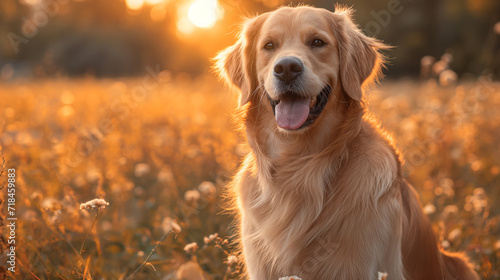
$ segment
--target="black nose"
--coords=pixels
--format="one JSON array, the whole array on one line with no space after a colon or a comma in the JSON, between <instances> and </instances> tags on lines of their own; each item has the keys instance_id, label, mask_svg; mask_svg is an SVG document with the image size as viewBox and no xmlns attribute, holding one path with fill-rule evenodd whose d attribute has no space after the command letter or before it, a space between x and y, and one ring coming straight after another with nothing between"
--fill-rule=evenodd
<instances>
[{"instance_id":1,"label":"black nose","mask_svg":"<svg viewBox=\"0 0 500 280\"><path fill-rule=\"evenodd\" d=\"M288 57L283 57L279 59L276 63L274 67L274 76L280 80L288 84L292 83L296 79L301 75L304 69L303 64L297 57L293 57L287 56Z\"/></svg>"}]
</instances>

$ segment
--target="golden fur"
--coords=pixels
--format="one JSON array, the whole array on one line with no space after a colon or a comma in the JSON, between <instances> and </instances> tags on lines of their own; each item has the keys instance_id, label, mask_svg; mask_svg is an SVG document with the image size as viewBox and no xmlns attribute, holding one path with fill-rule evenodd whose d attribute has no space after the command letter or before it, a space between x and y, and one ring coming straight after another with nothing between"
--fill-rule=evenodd
<instances>
[{"instance_id":1,"label":"golden fur","mask_svg":"<svg viewBox=\"0 0 500 280\"><path fill-rule=\"evenodd\" d=\"M387 272L390 279L398 280L409 279L479 279L463 255L440 252L429 220L423 213L417 194L401 175L401 164L395 149L386 136L366 114L362 101L362 86L377 79L383 60L379 50L386 48L381 42L362 34L350 18L350 10L337 8L335 13L322 9L302 6L293 8L285 7L247 20L236 44L221 52L217 58L217 69L226 80L241 90L240 105L244 115L242 120L251 150L230 186L238 209L241 240L248 278L254 280L270 280L285 276L296 275L306 280L339 279L376 279L378 272ZM297 56L304 64L304 76L301 94L307 98L314 97L327 84L333 89L324 109L311 126L293 131L280 128L276 123L268 98L275 99L279 94L272 76L272 65L282 56ZM320 48L313 48L305 42L311 38L321 38L326 44ZM278 46L270 52L262 48L270 39Z\"/></svg>"}]
</instances>

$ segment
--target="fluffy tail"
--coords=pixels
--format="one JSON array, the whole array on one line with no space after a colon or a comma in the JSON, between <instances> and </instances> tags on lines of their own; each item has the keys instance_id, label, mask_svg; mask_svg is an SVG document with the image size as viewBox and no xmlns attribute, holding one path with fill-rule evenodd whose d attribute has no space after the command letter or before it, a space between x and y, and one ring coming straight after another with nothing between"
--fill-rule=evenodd
<instances>
[{"instance_id":1,"label":"fluffy tail","mask_svg":"<svg viewBox=\"0 0 500 280\"><path fill-rule=\"evenodd\" d=\"M445 279L468 280L479 280L479 277L472 267L467 257L462 253L451 253L442 251L441 253L444 269Z\"/></svg>"}]
</instances>

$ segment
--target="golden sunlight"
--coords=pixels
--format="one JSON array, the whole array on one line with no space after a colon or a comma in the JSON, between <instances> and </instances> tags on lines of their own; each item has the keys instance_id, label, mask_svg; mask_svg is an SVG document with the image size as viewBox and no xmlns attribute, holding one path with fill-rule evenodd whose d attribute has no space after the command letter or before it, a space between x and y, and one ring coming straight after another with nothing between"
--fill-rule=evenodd
<instances>
[{"instance_id":1,"label":"golden sunlight","mask_svg":"<svg viewBox=\"0 0 500 280\"><path fill-rule=\"evenodd\" d=\"M178 14L177 27L179 31L185 35L191 34L196 28L208 29L213 27L217 21L223 17L223 8L219 5L217 0L196 0L192 2L188 2L184 5L180 6L178 10Z\"/></svg>"},{"instance_id":2,"label":"golden sunlight","mask_svg":"<svg viewBox=\"0 0 500 280\"><path fill-rule=\"evenodd\" d=\"M126 0L126 4L129 9L132 10L137 10L141 9L144 4L145 1L143 0Z\"/></svg>"},{"instance_id":3,"label":"golden sunlight","mask_svg":"<svg viewBox=\"0 0 500 280\"><path fill-rule=\"evenodd\" d=\"M196 26L202 28L208 28L212 27L215 23L217 19L217 0L196 0L189 8L188 13L188 17L191 22Z\"/></svg>"}]
</instances>

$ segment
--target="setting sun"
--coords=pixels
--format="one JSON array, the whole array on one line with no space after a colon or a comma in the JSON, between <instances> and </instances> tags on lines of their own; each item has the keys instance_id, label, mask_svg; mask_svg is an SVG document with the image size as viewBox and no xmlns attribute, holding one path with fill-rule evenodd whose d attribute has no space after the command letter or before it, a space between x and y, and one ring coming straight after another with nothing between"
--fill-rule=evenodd
<instances>
[{"instance_id":1,"label":"setting sun","mask_svg":"<svg viewBox=\"0 0 500 280\"><path fill-rule=\"evenodd\" d=\"M126 0L126 4L129 9L133 10L137 10L141 9L144 4L144 0Z\"/></svg>"},{"instance_id":2,"label":"setting sun","mask_svg":"<svg viewBox=\"0 0 500 280\"><path fill-rule=\"evenodd\" d=\"M208 28L212 27L215 23L217 19L217 0L196 0L189 8L188 13L188 17L191 22L196 26L202 28Z\"/></svg>"},{"instance_id":3,"label":"setting sun","mask_svg":"<svg viewBox=\"0 0 500 280\"><path fill-rule=\"evenodd\" d=\"M179 7L178 12L177 28L182 34L187 35L191 34L196 28L208 29L213 27L217 21L223 17L223 8L219 5L217 0L195 0Z\"/></svg>"}]
</instances>

